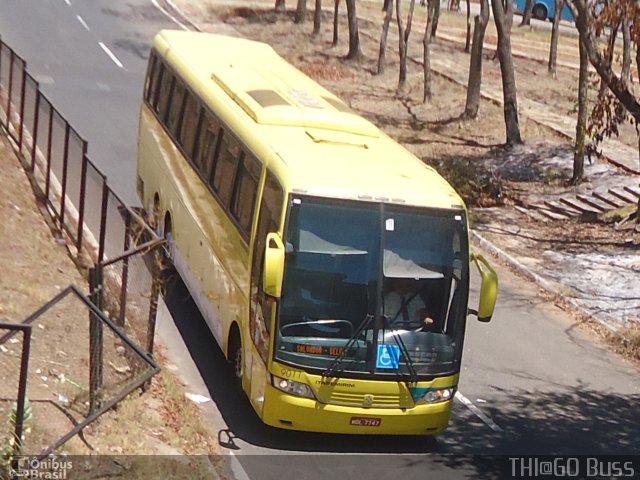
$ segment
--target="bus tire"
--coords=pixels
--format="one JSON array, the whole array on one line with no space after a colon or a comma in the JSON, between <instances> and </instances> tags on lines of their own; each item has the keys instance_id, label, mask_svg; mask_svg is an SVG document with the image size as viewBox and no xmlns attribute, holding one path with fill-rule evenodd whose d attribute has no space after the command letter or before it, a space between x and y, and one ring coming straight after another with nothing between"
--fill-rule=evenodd
<instances>
[{"instance_id":1,"label":"bus tire","mask_svg":"<svg viewBox=\"0 0 640 480\"><path fill-rule=\"evenodd\" d=\"M241 385L243 373L243 365L242 344L239 330L237 324L234 323L231 328L229 336L227 358L230 366L231 366L233 375L238 384Z\"/></svg>"},{"instance_id":2,"label":"bus tire","mask_svg":"<svg viewBox=\"0 0 640 480\"><path fill-rule=\"evenodd\" d=\"M546 7L542 4L535 4L532 10L532 15L535 19L542 20L546 20L548 15L548 12Z\"/></svg>"}]
</instances>

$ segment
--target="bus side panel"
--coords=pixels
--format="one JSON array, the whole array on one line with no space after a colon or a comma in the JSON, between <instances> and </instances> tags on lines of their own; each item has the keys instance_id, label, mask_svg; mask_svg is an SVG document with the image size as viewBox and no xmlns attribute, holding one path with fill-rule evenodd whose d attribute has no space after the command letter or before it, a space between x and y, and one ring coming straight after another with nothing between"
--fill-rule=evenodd
<instances>
[{"instance_id":1,"label":"bus side panel","mask_svg":"<svg viewBox=\"0 0 640 480\"><path fill-rule=\"evenodd\" d=\"M514 3L514 12L517 13L522 14L524 13L524 9L526 4L526 0L515 0Z\"/></svg>"},{"instance_id":2,"label":"bus side panel","mask_svg":"<svg viewBox=\"0 0 640 480\"><path fill-rule=\"evenodd\" d=\"M151 209L155 192L160 196L160 217L169 212L171 216L175 246L174 263L221 348L226 352L229 329L234 319L241 326L247 323L239 320L248 317L248 300L245 294L249 289L248 249L220 206L192 168L186 161L148 108L144 106L141 114L138 162L139 175L144 182L144 206ZM250 376L251 369L250 356L245 333L240 327L245 361L245 372Z\"/></svg>"},{"instance_id":3,"label":"bus side panel","mask_svg":"<svg viewBox=\"0 0 640 480\"><path fill-rule=\"evenodd\" d=\"M248 342L252 351L251 360L251 384L249 397L252 404L257 413L262 418L264 402L269 375L266 366L253 342Z\"/></svg>"}]
</instances>

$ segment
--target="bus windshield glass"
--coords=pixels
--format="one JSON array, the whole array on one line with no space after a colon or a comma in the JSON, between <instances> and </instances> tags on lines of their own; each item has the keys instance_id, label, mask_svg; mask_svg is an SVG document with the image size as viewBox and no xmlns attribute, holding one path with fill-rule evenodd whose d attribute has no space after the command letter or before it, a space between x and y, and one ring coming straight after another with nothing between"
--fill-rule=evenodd
<instances>
[{"instance_id":1,"label":"bus windshield glass","mask_svg":"<svg viewBox=\"0 0 640 480\"><path fill-rule=\"evenodd\" d=\"M468 251L465 213L461 210L440 210L361 202L352 202L297 196L290 201L285 239L286 255L284 282L278 317L275 354L277 360L314 372L320 371L327 375L353 376L382 375L416 379L451 373L459 369L468 294Z\"/></svg>"}]
</instances>

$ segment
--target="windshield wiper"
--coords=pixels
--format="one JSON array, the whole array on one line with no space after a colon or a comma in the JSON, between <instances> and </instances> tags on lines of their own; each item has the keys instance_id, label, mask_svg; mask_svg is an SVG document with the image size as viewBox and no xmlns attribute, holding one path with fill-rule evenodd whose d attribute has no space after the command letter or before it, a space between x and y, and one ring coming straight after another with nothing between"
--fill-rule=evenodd
<instances>
[{"instance_id":1,"label":"windshield wiper","mask_svg":"<svg viewBox=\"0 0 640 480\"><path fill-rule=\"evenodd\" d=\"M337 373L343 370L338 368L342 361L354 345L358 337L371 323L374 318L374 314L367 314L361 323L348 340L342 352L335 358L327 369L323 372L322 377L335 377Z\"/></svg>"}]
</instances>

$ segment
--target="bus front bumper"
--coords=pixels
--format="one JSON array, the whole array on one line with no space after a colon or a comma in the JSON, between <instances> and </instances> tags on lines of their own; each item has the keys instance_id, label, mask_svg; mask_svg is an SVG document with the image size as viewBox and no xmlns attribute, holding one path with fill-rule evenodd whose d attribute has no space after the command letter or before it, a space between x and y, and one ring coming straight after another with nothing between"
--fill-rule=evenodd
<instances>
[{"instance_id":1,"label":"bus front bumper","mask_svg":"<svg viewBox=\"0 0 640 480\"><path fill-rule=\"evenodd\" d=\"M323 404L313 399L298 397L283 393L271 386L267 388L262 420L267 424L278 428L314 432L325 432L345 434L378 435L435 435L443 432L449 423L453 400L431 404L419 405L411 409L391 408L369 408L350 406Z\"/></svg>"}]
</instances>

